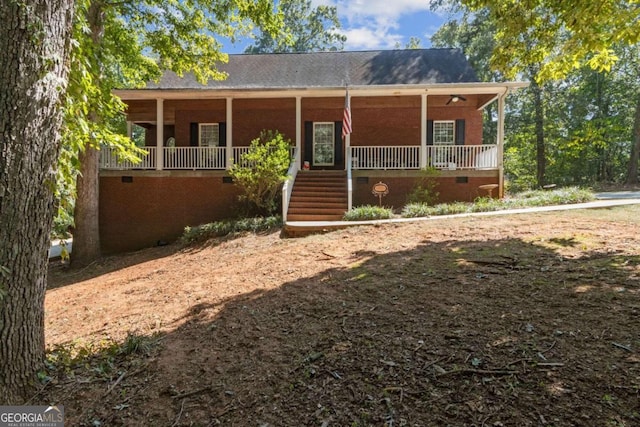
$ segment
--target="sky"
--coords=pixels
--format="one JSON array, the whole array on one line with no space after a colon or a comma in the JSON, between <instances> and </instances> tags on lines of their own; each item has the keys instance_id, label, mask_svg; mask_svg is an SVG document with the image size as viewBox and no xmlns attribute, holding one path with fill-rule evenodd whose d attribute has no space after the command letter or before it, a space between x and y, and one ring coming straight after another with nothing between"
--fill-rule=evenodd
<instances>
[{"instance_id":1,"label":"sky","mask_svg":"<svg viewBox=\"0 0 640 427\"><path fill-rule=\"evenodd\" d=\"M430 0L312 0L313 7L320 5L336 6L338 15L342 26L341 32L348 38L343 49L352 51L365 50L394 49L398 42L402 48L408 43L411 37L420 38L422 47L430 47L430 37L447 19L446 12L435 13L430 10ZM251 40L246 40L224 49L229 53L242 53L247 46L251 44Z\"/></svg>"}]
</instances>

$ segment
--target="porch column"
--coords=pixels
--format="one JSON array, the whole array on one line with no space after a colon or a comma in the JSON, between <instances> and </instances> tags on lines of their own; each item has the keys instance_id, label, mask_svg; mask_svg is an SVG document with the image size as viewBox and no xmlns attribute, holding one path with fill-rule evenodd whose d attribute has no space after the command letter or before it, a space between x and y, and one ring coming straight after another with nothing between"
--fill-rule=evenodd
<instances>
[{"instance_id":1,"label":"porch column","mask_svg":"<svg viewBox=\"0 0 640 427\"><path fill-rule=\"evenodd\" d=\"M233 163L233 142L232 138L233 132L233 125L232 121L233 117L232 110L233 98L227 96L226 101L226 169L228 170L232 167Z\"/></svg>"},{"instance_id":2,"label":"porch column","mask_svg":"<svg viewBox=\"0 0 640 427\"><path fill-rule=\"evenodd\" d=\"M497 141L497 149L499 177L499 196L500 198L504 197L504 166L503 162L504 144L504 136L505 98L507 94L507 90L502 94L498 97L498 106Z\"/></svg>"},{"instance_id":3,"label":"porch column","mask_svg":"<svg viewBox=\"0 0 640 427\"><path fill-rule=\"evenodd\" d=\"M156 170L163 170L163 153L164 131L164 117L163 98L157 98L156 124L157 128L156 143Z\"/></svg>"},{"instance_id":4,"label":"porch column","mask_svg":"<svg viewBox=\"0 0 640 427\"><path fill-rule=\"evenodd\" d=\"M132 121L128 121L126 122L127 128L127 137L131 139L133 134L133 123Z\"/></svg>"},{"instance_id":5,"label":"porch column","mask_svg":"<svg viewBox=\"0 0 640 427\"><path fill-rule=\"evenodd\" d=\"M301 100L301 96L296 96L296 129L295 140L297 156L298 160L297 165L298 170L302 170L302 156L301 152L302 140L302 123Z\"/></svg>"},{"instance_id":6,"label":"porch column","mask_svg":"<svg viewBox=\"0 0 640 427\"><path fill-rule=\"evenodd\" d=\"M420 169L425 169L427 165L427 107L427 93L421 95L421 120L420 124L421 134L420 164Z\"/></svg>"}]
</instances>

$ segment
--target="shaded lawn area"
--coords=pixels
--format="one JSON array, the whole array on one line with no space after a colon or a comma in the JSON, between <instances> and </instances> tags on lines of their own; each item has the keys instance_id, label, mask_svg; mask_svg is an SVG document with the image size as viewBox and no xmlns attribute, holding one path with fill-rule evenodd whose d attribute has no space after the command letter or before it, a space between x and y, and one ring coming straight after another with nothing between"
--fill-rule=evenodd
<instances>
[{"instance_id":1,"label":"shaded lawn area","mask_svg":"<svg viewBox=\"0 0 640 427\"><path fill-rule=\"evenodd\" d=\"M34 400L64 404L69 425L401 426L455 425L517 426L628 426L640 424L638 393L640 386L640 236L640 206L477 219L473 218L349 229L301 239L281 240L276 233L214 242L191 248L155 249L109 259L69 281L70 272L54 268L47 298L47 339L51 346L77 339L87 342L109 337L119 343L130 331L151 345L120 352L97 349L81 363L68 362L50 370L51 381Z\"/></svg>"}]
</instances>

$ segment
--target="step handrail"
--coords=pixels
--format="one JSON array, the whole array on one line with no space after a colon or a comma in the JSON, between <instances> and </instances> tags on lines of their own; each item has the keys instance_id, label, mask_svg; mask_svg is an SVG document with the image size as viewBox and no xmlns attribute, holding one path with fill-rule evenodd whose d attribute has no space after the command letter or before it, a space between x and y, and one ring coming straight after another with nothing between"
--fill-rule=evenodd
<instances>
[{"instance_id":1,"label":"step handrail","mask_svg":"<svg viewBox=\"0 0 640 427\"><path fill-rule=\"evenodd\" d=\"M287 173L287 178L283 185L282 192L282 219L283 223L286 223L288 209L293 189L294 184L299 168L298 168L300 153L295 147L293 151L293 155L294 154Z\"/></svg>"}]
</instances>

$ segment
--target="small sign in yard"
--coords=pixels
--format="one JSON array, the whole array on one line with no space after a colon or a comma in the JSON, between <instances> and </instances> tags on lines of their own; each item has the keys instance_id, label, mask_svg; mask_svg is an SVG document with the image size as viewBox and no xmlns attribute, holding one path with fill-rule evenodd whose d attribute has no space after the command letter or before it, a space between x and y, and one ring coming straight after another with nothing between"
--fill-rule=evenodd
<instances>
[{"instance_id":1,"label":"small sign in yard","mask_svg":"<svg viewBox=\"0 0 640 427\"><path fill-rule=\"evenodd\" d=\"M371 193L379 198L379 206L381 206L381 203L382 197L386 196L389 192L388 185L382 182L379 182L374 185Z\"/></svg>"}]
</instances>

